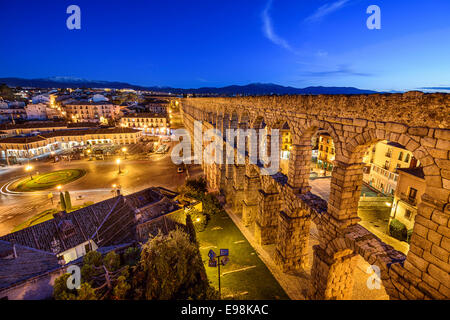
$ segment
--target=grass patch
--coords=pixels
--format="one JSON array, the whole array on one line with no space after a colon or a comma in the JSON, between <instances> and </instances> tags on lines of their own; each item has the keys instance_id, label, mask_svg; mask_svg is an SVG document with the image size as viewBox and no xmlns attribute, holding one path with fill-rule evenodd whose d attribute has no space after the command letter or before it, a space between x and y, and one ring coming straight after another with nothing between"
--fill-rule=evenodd
<instances>
[{"instance_id":1,"label":"grass patch","mask_svg":"<svg viewBox=\"0 0 450 320\"><path fill-rule=\"evenodd\" d=\"M210 216L211 218L205 230L197 233L197 238L199 243L201 255L204 262L208 278L214 287L218 289L218 269L208 266L209 259L208 254L210 248L218 254L220 249L229 249L229 263L225 266L221 266L221 274L226 273L234 270L243 269L245 270L229 273L221 277L222 297L233 296L233 299L266 300L290 299L265 265L259 258L256 252L225 212L221 212Z\"/></svg>"},{"instance_id":2,"label":"grass patch","mask_svg":"<svg viewBox=\"0 0 450 320\"><path fill-rule=\"evenodd\" d=\"M53 209L47 209L24 222L14 228L11 232L15 232L29 227L35 225L39 224L46 221L53 219L53 215L59 212L61 210ZM92 202L86 202L82 205L77 206L73 206L71 210L68 210L68 212L72 212L81 209L90 205L95 204Z\"/></svg>"},{"instance_id":3,"label":"grass patch","mask_svg":"<svg viewBox=\"0 0 450 320\"><path fill-rule=\"evenodd\" d=\"M42 174L34 175L32 180L29 176L17 182L10 188L14 191L23 192L28 192L39 191L48 189L56 187L58 185L63 185L76 180L80 178L86 174L86 171L79 169L68 169L64 170L60 170Z\"/></svg>"}]
</instances>

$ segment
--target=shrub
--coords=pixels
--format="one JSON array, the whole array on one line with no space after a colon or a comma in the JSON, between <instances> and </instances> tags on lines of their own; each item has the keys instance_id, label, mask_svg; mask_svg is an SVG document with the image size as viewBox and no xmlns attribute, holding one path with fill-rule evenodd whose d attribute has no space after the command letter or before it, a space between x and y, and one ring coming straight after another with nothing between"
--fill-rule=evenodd
<instances>
[{"instance_id":1,"label":"shrub","mask_svg":"<svg viewBox=\"0 0 450 320\"><path fill-rule=\"evenodd\" d=\"M405 224L396 219L392 219L390 222L389 227L389 234L393 237L397 239L402 241L406 241L408 236L408 232Z\"/></svg>"}]
</instances>

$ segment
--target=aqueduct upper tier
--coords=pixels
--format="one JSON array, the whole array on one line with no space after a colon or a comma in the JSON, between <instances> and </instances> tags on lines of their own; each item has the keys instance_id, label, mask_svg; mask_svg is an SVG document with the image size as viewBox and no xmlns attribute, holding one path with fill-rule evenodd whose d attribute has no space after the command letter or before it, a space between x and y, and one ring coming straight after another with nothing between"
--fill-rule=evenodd
<instances>
[{"instance_id":1,"label":"aqueduct upper tier","mask_svg":"<svg viewBox=\"0 0 450 320\"><path fill-rule=\"evenodd\" d=\"M277 129L287 124L293 140L287 177L280 174L269 176L260 175L260 166L248 163L244 165L203 164L209 186L223 193L235 212L241 215L244 224L254 226L255 237L263 244L276 243L275 261L286 271L298 268L304 264L311 220L317 227L321 243L314 247L310 297L317 299L347 299L351 293L355 256L359 254L371 264L379 267L386 292L394 299L450 299L450 128L450 94L425 94L417 91L402 94L291 96L276 96L221 98L187 98L182 100L182 110L185 126L193 136L194 120L202 121L205 129L216 128L223 132L228 128L256 128ZM357 210L362 186L363 155L369 146L383 139L400 144L413 153L423 167L427 189L419 207L407 256L395 250L358 224ZM319 130L327 132L333 139L336 151L335 166L332 173L330 197L327 202L312 194L309 185L309 166L311 159L311 137Z\"/></svg>"}]
</instances>

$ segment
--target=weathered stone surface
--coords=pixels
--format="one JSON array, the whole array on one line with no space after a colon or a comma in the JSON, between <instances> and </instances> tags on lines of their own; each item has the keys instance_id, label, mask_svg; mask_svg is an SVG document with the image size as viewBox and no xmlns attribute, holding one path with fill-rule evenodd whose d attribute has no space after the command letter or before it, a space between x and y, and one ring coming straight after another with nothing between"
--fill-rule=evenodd
<instances>
[{"instance_id":1,"label":"weathered stone surface","mask_svg":"<svg viewBox=\"0 0 450 320\"><path fill-rule=\"evenodd\" d=\"M353 257L358 254L370 263L381 267L381 278L387 292L392 299L449 299L449 269L450 225L448 204L450 200L450 133L449 95L410 92L405 94L384 95L330 96L243 97L235 98L191 98L182 100L182 111L186 126L192 135L194 119L205 119L219 128L246 128L258 126L264 121L269 128L279 128L288 122L294 144L290 159L288 175L262 176L258 166L250 165L202 165L209 185L224 192L226 200L237 214L242 214L243 223L254 227L256 237L261 244L276 243L275 260L284 271L294 270L303 266L307 258L310 222L314 221L318 231L319 245L314 247L313 267L311 271L312 299L345 299L350 297L353 284ZM423 166L427 188L417 212L409 252L406 257L383 242L358 224L357 211L362 179L362 158L369 145L384 139L399 143L413 153ZM319 128L329 133L335 145L336 157L331 183L330 199L327 203L309 192L309 164L311 157L310 138Z\"/></svg>"}]
</instances>

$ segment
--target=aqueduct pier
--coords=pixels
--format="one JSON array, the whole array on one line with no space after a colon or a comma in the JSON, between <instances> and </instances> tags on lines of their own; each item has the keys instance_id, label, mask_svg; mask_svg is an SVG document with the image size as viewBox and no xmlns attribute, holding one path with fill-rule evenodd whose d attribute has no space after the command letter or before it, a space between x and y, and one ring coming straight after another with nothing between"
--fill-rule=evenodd
<instances>
[{"instance_id":1,"label":"aqueduct pier","mask_svg":"<svg viewBox=\"0 0 450 320\"><path fill-rule=\"evenodd\" d=\"M240 97L232 98L187 98L182 100L182 113L185 126L193 136L194 120L202 121L204 129L216 128L224 132L228 128L266 128L268 132L288 124L293 140L287 177L280 173L270 176L260 174L261 167L247 161L245 165L203 164L209 187L222 193L234 211L242 216L242 222L247 226L254 226L255 237L262 244L276 244L274 259L284 272L303 267L306 258L311 222L316 225L319 235L319 245L314 246L309 297L313 299L347 299L351 297L356 256L361 255L368 263L379 267L384 288L391 299L450 299L450 289L450 94L426 94L419 92L409 92L404 94L291 96ZM427 188L417 213L409 250L406 256L383 242L359 224L357 211L362 185L363 155L369 146L383 140L397 142L413 153L423 166ZM335 166L332 174L330 198L327 202L310 192L309 177L312 148L311 138L318 130L325 131L333 138L336 153Z\"/></svg>"}]
</instances>

